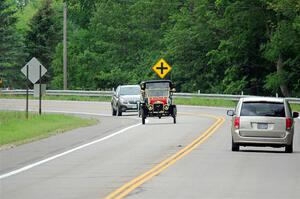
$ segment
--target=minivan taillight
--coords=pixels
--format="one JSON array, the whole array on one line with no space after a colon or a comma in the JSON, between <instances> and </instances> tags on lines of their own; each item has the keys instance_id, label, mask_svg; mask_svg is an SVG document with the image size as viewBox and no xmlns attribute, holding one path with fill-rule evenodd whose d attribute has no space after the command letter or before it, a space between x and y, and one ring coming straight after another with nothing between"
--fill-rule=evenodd
<instances>
[{"instance_id":1,"label":"minivan taillight","mask_svg":"<svg viewBox=\"0 0 300 199\"><path fill-rule=\"evenodd\" d=\"M290 130L292 126L293 122L292 118L286 118L286 130Z\"/></svg>"},{"instance_id":2,"label":"minivan taillight","mask_svg":"<svg viewBox=\"0 0 300 199\"><path fill-rule=\"evenodd\" d=\"M237 130L240 126L240 117L235 117L234 122L234 126Z\"/></svg>"}]
</instances>

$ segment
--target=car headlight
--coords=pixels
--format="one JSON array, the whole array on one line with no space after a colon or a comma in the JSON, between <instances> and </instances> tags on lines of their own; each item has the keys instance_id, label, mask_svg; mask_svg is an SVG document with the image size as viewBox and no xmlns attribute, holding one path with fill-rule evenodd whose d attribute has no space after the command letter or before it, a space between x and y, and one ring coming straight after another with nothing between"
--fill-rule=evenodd
<instances>
[{"instance_id":1,"label":"car headlight","mask_svg":"<svg viewBox=\"0 0 300 199\"><path fill-rule=\"evenodd\" d=\"M153 106L149 104L148 106L147 106L150 111L153 110Z\"/></svg>"},{"instance_id":2,"label":"car headlight","mask_svg":"<svg viewBox=\"0 0 300 199\"><path fill-rule=\"evenodd\" d=\"M126 99L120 98L120 102L124 104L127 104L128 102Z\"/></svg>"},{"instance_id":3,"label":"car headlight","mask_svg":"<svg viewBox=\"0 0 300 199\"><path fill-rule=\"evenodd\" d=\"M164 110L168 110L169 108L170 107L166 104L165 106L164 104Z\"/></svg>"}]
</instances>

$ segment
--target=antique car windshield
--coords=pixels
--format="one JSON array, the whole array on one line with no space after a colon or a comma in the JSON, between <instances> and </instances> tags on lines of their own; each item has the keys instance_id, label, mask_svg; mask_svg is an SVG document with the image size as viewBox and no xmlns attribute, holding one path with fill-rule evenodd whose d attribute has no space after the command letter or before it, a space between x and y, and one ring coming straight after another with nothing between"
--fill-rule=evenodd
<instances>
[{"instance_id":1,"label":"antique car windshield","mask_svg":"<svg viewBox=\"0 0 300 199\"><path fill-rule=\"evenodd\" d=\"M155 83L151 82L153 83L146 83L146 89L166 89L170 88L170 83L168 82L153 82Z\"/></svg>"},{"instance_id":2,"label":"antique car windshield","mask_svg":"<svg viewBox=\"0 0 300 199\"><path fill-rule=\"evenodd\" d=\"M140 95L140 87L138 86L133 86L131 87L121 87L120 90L120 95Z\"/></svg>"},{"instance_id":3,"label":"antique car windshield","mask_svg":"<svg viewBox=\"0 0 300 199\"><path fill-rule=\"evenodd\" d=\"M168 97L169 95L169 89L165 88L161 89L146 89L146 95L149 97Z\"/></svg>"}]
</instances>

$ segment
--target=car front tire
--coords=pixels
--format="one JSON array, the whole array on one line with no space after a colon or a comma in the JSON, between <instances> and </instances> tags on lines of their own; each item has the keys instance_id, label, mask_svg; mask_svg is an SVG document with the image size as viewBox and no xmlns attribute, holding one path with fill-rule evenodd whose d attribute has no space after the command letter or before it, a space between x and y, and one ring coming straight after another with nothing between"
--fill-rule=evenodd
<instances>
[{"instance_id":1,"label":"car front tire","mask_svg":"<svg viewBox=\"0 0 300 199\"><path fill-rule=\"evenodd\" d=\"M122 116L122 112L121 107L118 106L117 109L117 114L118 116Z\"/></svg>"},{"instance_id":2,"label":"car front tire","mask_svg":"<svg viewBox=\"0 0 300 199\"><path fill-rule=\"evenodd\" d=\"M112 106L112 116L116 116L117 112Z\"/></svg>"},{"instance_id":3,"label":"car front tire","mask_svg":"<svg viewBox=\"0 0 300 199\"><path fill-rule=\"evenodd\" d=\"M144 125L145 124L145 120L147 116L146 114L146 110L145 112L144 107L142 107L141 110L142 124Z\"/></svg>"},{"instance_id":4,"label":"car front tire","mask_svg":"<svg viewBox=\"0 0 300 199\"><path fill-rule=\"evenodd\" d=\"M139 102L138 105L138 117L141 117L141 108Z\"/></svg>"}]
</instances>

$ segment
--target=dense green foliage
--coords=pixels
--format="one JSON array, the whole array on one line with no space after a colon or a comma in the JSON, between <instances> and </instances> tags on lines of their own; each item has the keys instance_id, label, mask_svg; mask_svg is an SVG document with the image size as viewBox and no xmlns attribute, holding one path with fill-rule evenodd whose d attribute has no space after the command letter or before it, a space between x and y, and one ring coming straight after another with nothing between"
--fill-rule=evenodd
<instances>
[{"instance_id":1,"label":"dense green foliage","mask_svg":"<svg viewBox=\"0 0 300 199\"><path fill-rule=\"evenodd\" d=\"M300 97L300 0L100 0L68 0L68 81L69 89L110 89L120 84L136 84L145 79L157 79L156 75L151 71L151 67L162 57L173 67L172 72L166 77L171 79L176 83L178 91L193 92L199 90L206 93L226 93L235 94L239 93L261 95L274 95L278 93L283 96L289 96ZM39 52L40 59L49 70L47 84L52 88L61 89L63 83L62 0L17 0L17 15L11 15L20 19L17 26L21 27L16 32L23 36L28 57L37 56L35 52ZM21 17L25 9L36 10L34 17ZM10 9L1 7L1 13ZM13 30L15 23L7 25ZM16 67L15 62L8 62L11 66ZM6 4L14 0L5 0ZM18 53L23 54L21 47ZM13 50L14 44L10 44Z\"/></svg>"},{"instance_id":2,"label":"dense green foliage","mask_svg":"<svg viewBox=\"0 0 300 199\"><path fill-rule=\"evenodd\" d=\"M24 49L22 45L22 38L20 34L16 30L16 25L17 19L15 15L16 11L15 5L12 1L8 0L3 0L5 1L0 1L0 25L1 23L0 30L0 79L4 80L6 86L14 86L22 81L20 81L21 75L17 69L24 59L25 55L24 53Z\"/></svg>"},{"instance_id":3,"label":"dense green foliage","mask_svg":"<svg viewBox=\"0 0 300 199\"><path fill-rule=\"evenodd\" d=\"M40 8L30 21L29 25L29 29L25 35L25 42L27 54L29 55L28 60L34 57L38 58L41 63L48 68L47 76L52 78L53 74L51 64L53 57L54 52L57 45L60 40L61 32L61 24L57 18L58 13L56 13L52 7L52 0L44 0Z\"/></svg>"}]
</instances>

